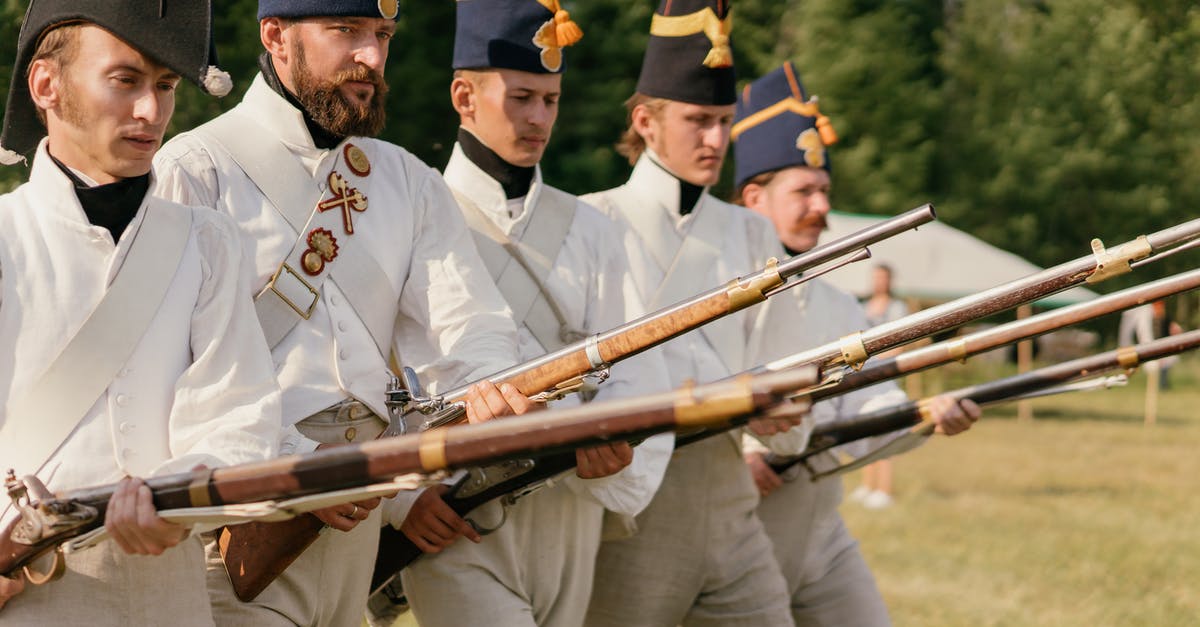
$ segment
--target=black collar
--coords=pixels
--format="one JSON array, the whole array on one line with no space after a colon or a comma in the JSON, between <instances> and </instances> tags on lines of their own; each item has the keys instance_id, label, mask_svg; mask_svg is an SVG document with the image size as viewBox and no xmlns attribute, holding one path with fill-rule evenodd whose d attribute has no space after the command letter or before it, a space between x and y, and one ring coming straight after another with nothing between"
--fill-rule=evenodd
<instances>
[{"instance_id":1,"label":"black collar","mask_svg":"<svg viewBox=\"0 0 1200 627\"><path fill-rule=\"evenodd\" d=\"M260 69L268 86L274 91L284 98L294 107L302 112L304 121L316 147L326 150L334 148L346 138L334 134L320 126L310 115L302 104L282 83L276 72L269 53L264 51L258 59Z\"/></svg>"},{"instance_id":2,"label":"black collar","mask_svg":"<svg viewBox=\"0 0 1200 627\"><path fill-rule=\"evenodd\" d=\"M528 195L534 177L535 167L521 167L509 163L485 145L472 133L461 127L458 131L457 138L465 156L473 163L498 182L502 187L507 199L519 198Z\"/></svg>"},{"instance_id":3,"label":"black collar","mask_svg":"<svg viewBox=\"0 0 1200 627\"><path fill-rule=\"evenodd\" d=\"M118 241L138 211L149 189L150 183L150 174L123 179L109 184L90 186L63 163L51 156L52 160L73 183L74 190L82 208L91 224L105 228L111 232L114 241Z\"/></svg>"},{"instance_id":4,"label":"black collar","mask_svg":"<svg viewBox=\"0 0 1200 627\"><path fill-rule=\"evenodd\" d=\"M648 156L651 163L670 176L679 184L679 215L684 216L689 214L694 210L706 189L705 187L692 184L682 179L676 175L668 168L649 155Z\"/></svg>"}]
</instances>

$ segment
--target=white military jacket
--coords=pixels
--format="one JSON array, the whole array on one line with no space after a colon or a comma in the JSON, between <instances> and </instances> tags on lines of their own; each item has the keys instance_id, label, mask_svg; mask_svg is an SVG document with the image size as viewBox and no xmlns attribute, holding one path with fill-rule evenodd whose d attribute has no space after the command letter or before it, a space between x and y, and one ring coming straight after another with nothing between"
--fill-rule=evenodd
<instances>
[{"instance_id":1,"label":"white military jacket","mask_svg":"<svg viewBox=\"0 0 1200 627\"><path fill-rule=\"evenodd\" d=\"M862 307L853 296L820 279L815 279L789 292L773 297L792 305L791 310L781 307L773 311L769 323L782 334L793 334L794 342L804 341L811 342L811 347L835 341L849 334L870 328ZM894 382L888 381L815 403L810 412L815 425L851 418L862 413L905 402L907 398ZM880 436L846 444L836 449L858 458L889 440L891 436ZM815 465L821 470L832 468L835 460L829 455L823 455ZM761 446L747 437L742 440L747 450L762 450ZM785 357L785 353L773 357ZM789 354L797 351L784 351Z\"/></svg>"},{"instance_id":2,"label":"white military jacket","mask_svg":"<svg viewBox=\"0 0 1200 627\"><path fill-rule=\"evenodd\" d=\"M589 334L605 331L646 313L631 277L620 234L615 223L587 204L578 201L572 222L544 285L572 327ZM673 433L648 438L636 448L633 462L619 473L599 479L583 480L569 472L563 481L574 491L592 498L608 509L622 514L635 515L649 503L662 479L674 442ZM510 205L500 184L470 160L457 143L444 173L447 184L461 197L470 202L513 241L520 241L527 229L531 228L530 217L545 187L539 166L519 213L510 216ZM658 351L652 350L612 366L610 377L599 386L596 400L634 396L661 391L668 386L665 363ZM525 325L519 325L521 357L522 361L536 358L547 352ZM555 403L555 407L578 405L578 397L573 395Z\"/></svg>"},{"instance_id":3,"label":"white military jacket","mask_svg":"<svg viewBox=\"0 0 1200 627\"><path fill-rule=\"evenodd\" d=\"M273 458L280 435L280 404L269 353L246 293L250 282L237 245L236 228L229 219L206 210L182 208L148 195L137 215L115 245L108 229L90 224L75 194L72 181L49 159L44 139L34 159L29 182L0 198L0 406L0 420L38 420L37 416L10 416L4 407L18 402L17 396L39 378L93 311L124 262L148 208L193 211L193 221L182 259L163 301L131 357L67 439L37 473L52 491L116 482L127 474L140 477L190 470L199 463L214 467ZM0 460L13 458L10 451L29 442L0 441ZM33 473L37 468L16 469L19 474Z\"/></svg>"},{"instance_id":4,"label":"white military jacket","mask_svg":"<svg viewBox=\"0 0 1200 627\"><path fill-rule=\"evenodd\" d=\"M632 274L640 294L649 309L664 307L683 298L665 298L660 290L679 245L702 213L717 222L710 247L714 252L685 273L695 286L684 297L692 296L764 267L770 258L783 258L782 248L769 221L744 208L721 201L705 192L689 214L680 215L680 181L658 164L649 150L640 157L626 185L581 197L617 221L622 228ZM783 306L773 300L743 310L674 339L662 346L672 387L678 387L690 380L702 383L719 380L777 358L782 350L786 355L806 349L812 344L793 346L776 340L775 331L766 322L770 309ZM804 425L766 439L769 447L781 454L797 453L806 445L811 425L807 420Z\"/></svg>"},{"instance_id":5,"label":"white military jacket","mask_svg":"<svg viewBox=\"0 0 1200 627\"><path fill-rule=\"evenodd\" d=\"M259 74L236 109L259 121L322 185L349 143L360 148L370 162L366 210L352 214L354 236L339 236L338 245L363 247L378 261L400 302L356 303L356 307L385 307L396 320L391 346L402 364L414 367L429 390L441 391L513 366L516 359L516 330L503 300L481 262L453 198L438 173L395 144L352 136L330 151L315 147L300 111L273 91ZM389 374L388 363L337 285L327 280L310 319L300 322L272 351L283 396L284 425L290 425L350 396L367 404L380 416L388 415L382 401ZM251 294L261 291L300 237L224 149L208 146L198 133L184 133L170 141L158 154L159 194L188 203L216 208L232 216L239 226L243 253L254 262Z\"/></svg>"}]
</instances>

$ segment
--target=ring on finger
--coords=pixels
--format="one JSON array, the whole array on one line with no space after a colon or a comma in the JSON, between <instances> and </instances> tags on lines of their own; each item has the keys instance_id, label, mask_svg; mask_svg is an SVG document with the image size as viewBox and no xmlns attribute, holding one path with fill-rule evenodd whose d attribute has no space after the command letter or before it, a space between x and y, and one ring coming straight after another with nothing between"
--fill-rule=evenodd
<instances>
[{"instance_id":1,"label":"ring on finger","mask_svg":"<svg viewBox=\"0 0 1200 627\"><path fill-rule=\"evenodd\" d=\"M354 503L352 511L349 516L350 518L355 519L359 508L360 507L355 504Z\"/></svg>"}]
</instances>

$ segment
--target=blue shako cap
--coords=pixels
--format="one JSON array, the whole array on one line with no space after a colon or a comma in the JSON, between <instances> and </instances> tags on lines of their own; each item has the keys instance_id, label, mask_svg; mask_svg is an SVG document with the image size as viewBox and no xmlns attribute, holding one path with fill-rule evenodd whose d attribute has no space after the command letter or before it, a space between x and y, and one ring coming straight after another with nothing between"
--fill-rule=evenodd
<instances>
[{"instance_id":1,"label":"blue shako cap","mask_svg":"<svg viewBox=\"0 0 1200 627\"><path fill-rule=\"evenodd\" d=\"M563 49L579 41L583 33L560 4L559 0L458 0L453 60L453 69L505 68L533 73L561 73L565 68Z\"/></svg>"},{"instance_id":2,"label":"blue shako cap","mask_svg":"<svg viewBox=\"0 0 1200 627\"><path fill-rule=\"evenodd\" d=\"M816 97L809 98L800 82L799 75L791 62L785 62L783 66L745 86L738 99L731 136L734 142L735 160L735 186L740 187L757 175L796 166L831 169L827 147L838 140L829 119L819 112Z\"/></svg>"},{"instance_id":3,"label":"blue shako cap","mask_svg":"<svg viewBox=\"0 0 1200 627\"><path fill-rule=\"evenodd\" d=\"M736 102L736 89L731 34L733 24L729 0L661 0L660 6L653 16L646 50L636 91L647 96L701 105L728 105Z\"/></svg>"},{"instance_id":4,"label":"blue shako cap","mask_svg":"<svg viewBox=\"0 0 1200 627\"><path fill-rule=\"evenodd\" d=\"M15 163L35 148L47 131L39 119L28 88L27 72L43 35L54 27L78 23L89 23L103 28L158 63L173 70L211 95L222 96L230 91L232 84L228 74L218 69L211 29L212 8L210 0L32 0L29 4L18 36L16 57L0 137L0 163Z\"/></svg>"},{"instance_id":5,"label":"blue shako cap","mask_svg":"<svg viewBox=\"0 0 1200 627\"><path fill-rule=\"evenodd\" d=\"M396 20L399 9L399 0L259 0L257 19L261 20L268 17L297 18L328 16L355 17L379 17Z\"/></svg>"}]
</instances>

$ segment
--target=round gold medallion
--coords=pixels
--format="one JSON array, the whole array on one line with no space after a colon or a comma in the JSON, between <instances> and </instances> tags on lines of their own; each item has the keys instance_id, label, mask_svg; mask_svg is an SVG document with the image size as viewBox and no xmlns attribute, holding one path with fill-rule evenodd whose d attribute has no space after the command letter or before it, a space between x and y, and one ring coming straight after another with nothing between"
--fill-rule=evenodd
<instances>
[{"instance_id":1,"label":"round gold medallion","mask_svg":"<svg viewBox=\"0 0 1200 627\"><path fill-rule=\"evenodd\" d=\"M363 150L352 144L347 144L344 149L344 155L346 163L352 172L358 176L365 177L370 174L371 166L368 158Z\"/></svg>"},{"instance_id":2,"label":"round gold medallion","mask_svg":"<svg viewBox=\"0 0 1200 627\"><path fill-rule=\"evenodd\" d=\"M388 19L395 19L398 13L398 0L378 0L378 8L382 17Z\"/></svg>"},{"instance_id":3,"label":"round gold medallion","mask_svg":"<svg viewBox=\"0 0 1200 627\"><path fill-rule=\"evenodd\" d=\"M301 260L302 269L311 276L316 276L324 269L325 262L317 251L310 249L303 254Z\"/></svg>"}]
</instances>

